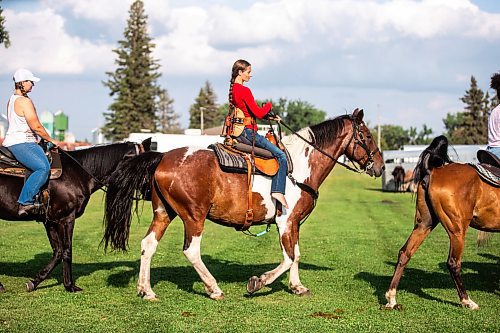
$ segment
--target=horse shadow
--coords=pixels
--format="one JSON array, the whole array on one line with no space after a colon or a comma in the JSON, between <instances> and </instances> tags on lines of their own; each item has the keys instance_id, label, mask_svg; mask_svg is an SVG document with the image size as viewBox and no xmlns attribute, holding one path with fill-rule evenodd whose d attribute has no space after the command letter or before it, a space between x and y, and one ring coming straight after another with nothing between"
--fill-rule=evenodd
<instances>
[{"instance_id":1,"label":"horse shadow","mask_svg":"<svg viewBox=\"0 0 500 333\"><path fill-rule=\"evenodd\" d=\"M277 263L255 264L244 264L237 262L215 258L208 255L203 255L202 260L216 279L218 283L240 283L245 284L251 276L258 275L276 268ZM177 286L177 288L189 293L207 296L204 292L200 292L194 288L196 282L202 282L195 270L191 265L187 264L186 266L171 266L151 267L150 282L153 289L160 282L167 281ZM108 284L118 287L128 285L130 281L137 280L139 273L139 263L134 270L112 274L108 278ZM279 277L273 284L269 286L269 290L252 295L252 297L260 297L280 291L290 292L285 274ZM324 271L333 269L329 267L321 266L300 262L300 270Z\"/></svg>"},{"instance_id":2,"label":"horse shadow","mask_svg":"<svg viewBox=\"0 0 500 333\"><path fill-rule=\"evenodd\" d=\"M454 289L454 284L448 270L446 262L443 262L437 265L443 272L430 272L419 269L408 267L405 268L403 276L398 287L398 291L403 290L421 298L433 301L437 301L454 306L456 306L456 302L447 301L436 297L426 292L425 289ZM490 254L480 253L478 254L484 258L495 261L491 263L466 262L462 262L462 271L461 275L464 283L468 291L481 291L491 293L500 296L500 268L498 264L500 263L500 257ZM385 295L393 275L379 275L369 272L360 272L354 276L355 279L367 281L374 289L373 295L377 297L380 305L386 303ZM385 264L395 268L396 263L386 261Z\"/></svg>"},{"instance_id":3,"label":"horse shadow","mask_svg":"<svg viewBox=\"0 0 500 333\"><path fill-rule=\"evenodd\" d=\"M89 276L98 271L109 270L118 270L107 277L107 285L120 288L125 288L132 282L136 282L139 274L140 260L122 260L120 261L113 261L86 263L73 263L73 273L77 281L81 277ZM218 282L229 283L246 283L249 277L253 275L259 275L276 267L278 263L248 264L215 258L208 255L202 256L204 262ZM164 266L151 268L151 286L154 287L157 283L167 281L177 286L177 288L190 293L206 295L194 289L195 283L202 282L193 267L188 263L184 266ZM31 259L25 262L0 262L0 275L30 279L37 274L39 270L51 257L51 252L37 254ZM270 290L253 296L262 296L282 290L289 292L288 283L285 279L286 275L282 275L276 282L270 285ZM54 287L63 283L61 264L50 274L56 279L58 283L40 285L37 289L42 289ZM300 270L324 271L331 270L333 268L300 262Z\"/></svg>"}]
</instances>

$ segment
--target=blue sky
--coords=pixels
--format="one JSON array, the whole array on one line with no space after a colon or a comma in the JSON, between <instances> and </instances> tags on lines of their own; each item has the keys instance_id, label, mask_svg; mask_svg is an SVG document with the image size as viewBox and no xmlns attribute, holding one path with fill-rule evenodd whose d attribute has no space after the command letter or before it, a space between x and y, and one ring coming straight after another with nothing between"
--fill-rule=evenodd
<instances>
[{"instance_id":1,"label":"blue sky","mask_svg":"<svg viewBox=\"0 0 500 333\"><path fill-rule=\"evenodd\" d=\"M444 130L442 119L448 114L464 110L459 99L469 87L471 74L475 76L481 89L488 90L490 76L500 68L500 0L434 0L363 1L357 0L263 0L259 1L173 0L144 0L151 36L156 44L154 55L160 62L162 76L159 81L175 101L174 108L181 116L181 126L188 127L188 110L206 80L214 86L220 104L226 102L230 69L235 59L244 58L252 63L253 77L248 85L259 99L273 98L300 99L311 103L332 117L349 112L357 107L364 108L366 120L371 124L393 124L420 129L423 124L429 125L437 136ZM2 0L1 4L12 43L9 49L0 48L0 91L6 101L12 90L12 75L16 68L26 67L43 79L35 88L32 97L38 110L54 112L61 109L69 116L70 130L80 139L91 138L91 130L104 124L103 114L112 100L102 82L107 79L105 72L114 70L115 50L125 27L131 0Z\"/></svg>"}]
</instances>

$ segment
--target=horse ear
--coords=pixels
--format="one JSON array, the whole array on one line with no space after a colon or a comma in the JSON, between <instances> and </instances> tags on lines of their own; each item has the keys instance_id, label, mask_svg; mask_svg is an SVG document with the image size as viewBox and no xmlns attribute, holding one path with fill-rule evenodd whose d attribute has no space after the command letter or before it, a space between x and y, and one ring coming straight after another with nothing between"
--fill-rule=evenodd
<instances>
[{"instance_id":1,"label":"horse ear","mask_svg":"<svg viewBox=\"0 0 500 333\"><path fill-rule=\"evenodd\" d=\"M151 146L152 138L150 137L142 141L142 143L141 143L145 151L149 151L151 150Z\"/></svg>"},{"instance_id":2,"label":"horse ear","mask_svg":"<svg viewBox=\"0 0 500 333\"><path fill-rule=\"evenodd\" d=\"M359 122L363 121L364 113L363 109L356 108L353 112L352 116L353 116L354 120L355 119Z\"/></svg>"}]
</instances>

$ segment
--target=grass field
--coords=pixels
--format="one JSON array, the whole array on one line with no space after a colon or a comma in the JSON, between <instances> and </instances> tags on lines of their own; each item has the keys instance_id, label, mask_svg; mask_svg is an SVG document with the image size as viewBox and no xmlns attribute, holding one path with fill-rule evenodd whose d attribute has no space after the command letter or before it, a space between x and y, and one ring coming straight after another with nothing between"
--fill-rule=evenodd
<instances>
[{"instance_id":1,"label":"grass field","mask_svg":"<svg viewBox=\"0 0 500 333\"><path fill-rule=\"evenodd\" d=\"M477 249L475 245L476 230L469 230L462 268L464 282L470 296L480 307L479 312L458 307L459 301L446 265L449 239L440 225L432 232L411 261L400 284L398 300L403 306L403 311L388 311L379 309L385 302L384 295L391 278L398 251L409 235L413 225L414 205L411 195L380 192L380 180L354 174L337 167L320 190L320 196L316 209L301 229L301 280L312 292L311 297L298 297L288 292L288 273L251 297L246 296L246 283L248 278L275 267L282 259L276 229L261 238L247 237L241 233L208 222L202 246L203 259L225 293L224 301L213 301L207 297L197 274L182 254L183 233L181 220L175 220L160 243L152 264L151 275L153 288L161 300L152 302L137 297L135 291L139 265L140 242L149 225L151 214L149 203L145 204L141 221L133 220L129 253L105 253L98 247L102 234L102 193L95 194L83 217L78 220L75 232L73 253L75 282L85 291L74 295L64 291L60 266L35 292L27 293L23 284L47 263L50 256L50 247L42 225L35 222L19 223L0 221L0 280L8 291L0 295L0 332L334 332L500 332L500 238L497 234L486 248Z\"/></svg>"}]
</instances>

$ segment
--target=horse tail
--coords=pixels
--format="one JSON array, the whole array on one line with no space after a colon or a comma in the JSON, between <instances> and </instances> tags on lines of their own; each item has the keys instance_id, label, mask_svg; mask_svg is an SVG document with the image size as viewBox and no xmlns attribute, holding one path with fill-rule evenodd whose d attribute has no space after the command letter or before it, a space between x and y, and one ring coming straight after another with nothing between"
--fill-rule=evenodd
<instances>
[{"instance_id":1,"label":"horse tail","mask_svg":"<svg viewBox=\"0 0 500 333\"><path fill-rule=\"evenodd\" d=\"M110 179L107 190L105 200L105 210L104 221L105 229L103 239L105 251L110 244L112 249L126 251L128 246L128 242L131 220L132 203L135 199L136 203L135 211L138 215L137 204L140 199L149 199L148 197L151 192L152 180L157 167L163 157L163 153L155 152L146 152L130 159L120 165L113 173Z\"/></svg>"},{"instance_id":2,"label":"horse tail","mask_svg":"<svg viewBox=\"0 0 500 333\"><path fill-rule=\"evenodd\" d=\"M414 176L413 181L415 185L420 184L423 180L423 184L427 189L428 182L428 178L432 170L437 167L440 167L448 163L452 163L452 162L448 154L448 140L445 136L441 135L435 138L434 138L430 145L420 154L419 160L414 170Z\"/></svg>"}]
</instances>

